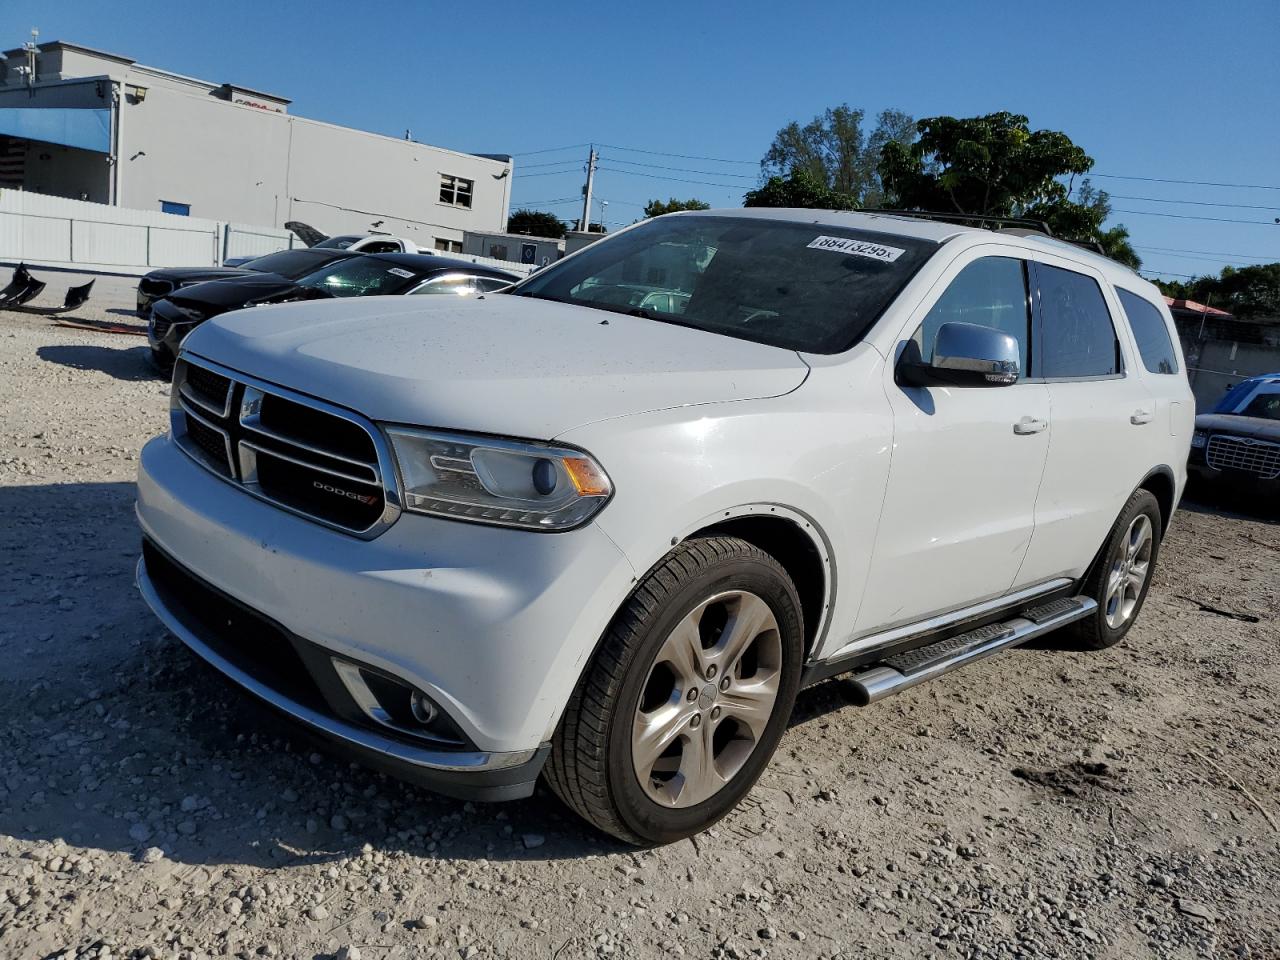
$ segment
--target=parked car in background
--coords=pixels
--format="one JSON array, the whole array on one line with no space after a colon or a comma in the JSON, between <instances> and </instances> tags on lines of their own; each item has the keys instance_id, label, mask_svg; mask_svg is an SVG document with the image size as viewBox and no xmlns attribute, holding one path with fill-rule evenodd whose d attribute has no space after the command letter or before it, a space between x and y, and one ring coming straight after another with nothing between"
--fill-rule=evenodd
<instances>
[{"instance_id":1,"label":"parked car in background","mask_svg":"<svg viewBox=\"0 0 1280 960\"><path fill-rule=\"evenodd\" d=\"M346 234L325 238L307 249L337 249L365 253L391 253L395 252L414 253L425 252L411 240L386 234L374 233L370 234ZM223 264L227 267L237 267L248 264L255 258L242 257L226 259Z\"/></svg>"},{"instance_id":2,"label":"parked car in background","mask_svg":"<svg viewBox=\"0 0 1280 960\"><path fill-rule=\"evenodd\" d=\"M1197 416L1188 467L1195 478L1217 485L1231 484L1243 488L1250 488L1274 506L1274 495L1280 491L1280 372L1246 379L1230 390L1210 413Z\"/></svg>"},{"instance_id":3,"label":"parked car in background","mask_svg":"<svg viewBox=\"0 0 1280 960\"><path fill-rule=\"evenodd\" d=\"M168 369L185 337L202 322L226 312L248 306L299 300L406 294L450 294L462 296L499 291L522 279L516 274L455 259L422 254L361 254L337 248L314 247L289 254L313 254L330 262L294 280L275 273L256 273L193 285L157 302L153 307L147 331L154 361L159 368Z\"/></svg>"},{"instance_id":4,"label":"parked car in background","mask_svg":"<svg viewBox=\"0 0 1280 960\"><path fill-rule=\"evenodd\" d=\"M204 323L184 342L173 379L170 434L147 443L140 456L137 514L145 541L137 579L146 602L178 637L226 676L359 758L446 793L492 800L530 796L540 776L571 809L602 830L639 845L668 842L703 830L742 801L772 757L802 686L845 673L853 700L864 706L1064 626L1078 647L1098 651L1122 640L1141 611L1184 480L1194 409L1172 319L1158 289L1125 266L1058 240L899 215L779 209L679 213L645 220L548 267L500 296L382 298L264 306Z\"/></svg>"},{"instance_id":5,"label":"parked car in background","mask_svg":"<svg viewBox=\"0 0 1280 960\"><path fill-rule=\"evenodd\" d=\"M319 250L312 248L299 248L295 250L286 250L246 260L240 267L200 268L168 268L152 271L141 278L137 290L137 315L148 320L154 303L180 289L215 280L270 275L288 280L296 280L328 263L354 254L342 249L327 248Z\"/></svg>"}]
</instances>

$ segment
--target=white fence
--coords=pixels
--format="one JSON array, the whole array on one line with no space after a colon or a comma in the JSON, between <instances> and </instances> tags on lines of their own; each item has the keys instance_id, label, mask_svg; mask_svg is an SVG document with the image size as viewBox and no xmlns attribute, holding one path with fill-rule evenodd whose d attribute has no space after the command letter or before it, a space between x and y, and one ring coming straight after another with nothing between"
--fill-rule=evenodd
<instances>
[{"instance_id":1,"label":"white fence","mask_svg":"<svg viewBox=\"0 0 1280 960\"><path fill-rule=\"evenodd\" d=\"M215 221L130 209L0 188L0 260L19 261L41 265L140 274L154 267L215 265L220 262L222 225Z\"/></svg>"},{"instance_id":2,"label":"white fence","mask_svg":"<svg viewBox=\"0 0 1280 960\"><path fill-rule=\"evenodd\" d=\"M258 256L303 244L291 231L132 209L0 188L0 261L50 267L139 275L158 267L183 266L217 266L229 258ZM531 266L484 257L453 254L457 258L525 275L533 271Z\"/></svg>"}]
</instances>

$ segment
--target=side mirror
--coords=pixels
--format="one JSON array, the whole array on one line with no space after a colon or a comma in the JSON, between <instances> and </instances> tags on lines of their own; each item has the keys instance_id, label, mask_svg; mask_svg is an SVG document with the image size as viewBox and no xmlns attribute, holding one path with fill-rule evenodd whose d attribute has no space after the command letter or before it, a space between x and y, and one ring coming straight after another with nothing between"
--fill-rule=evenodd
<instances>
[{"instance_id":1,"label":"side mirror","mask_svg":"<svg viewBox=\"0 0 1280 960\"><path fill-rule=\"evenodd\" d=\"M943 323L936 334L931 362L925 363L919 359L919 352L911 342L901 358L896 371L896 379L901 385L922 387L943 385L972 387L1008 386L1016 383L1020 374L1020 348L1015 338L994 328L963 322Z\"/></svg>"}]
</instances>

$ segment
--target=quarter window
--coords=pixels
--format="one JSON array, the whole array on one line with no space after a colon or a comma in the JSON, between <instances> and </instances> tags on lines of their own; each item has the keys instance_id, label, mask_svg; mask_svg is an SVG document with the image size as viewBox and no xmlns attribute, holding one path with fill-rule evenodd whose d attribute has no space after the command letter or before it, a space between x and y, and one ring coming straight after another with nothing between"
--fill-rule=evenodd
<instances>
[{"instance_id":1,"label":"quarter window","mask_svg":"<svg viewBox=\"0 0 1280 960\"><path fill-rule=\"evenodd\" d=\"M441 203L471 209L474 181L450 175L442 175L439 195Z\"/></svg>"},{"instance_id":2,"label":"quarter window","mask_svg":"<svg viewBox=\"0 0 1280 960\"><path fill-rule=\"evenodd\" d=\"M1119 347L1111 317L1100 287L1094 279L1076 272L1040 264L1035 265L1041 307L1038 376L1046 378L1069 378L1118 375L1120 371Z\"/></svg>"},{"instance_id":3,"label":"quarter window","mask_svg":"<svg viewBox=\"0 0 1280 960\"><path fill-rule=\"evenodd\" d=\"M443 295L470 296L476 292L474 278L470 275L451 274L431 279L411 292L420 295Z\"/></svg>"},{"instance_id":4,"label":"quarter window","mask_svg":"<svg viewBox=\"0 0 1280 960\"><path fill-rule=\"evenodd\" d=\"M1018 341L1020 352L1020 370L1025 373L1027 368L1029 333L1029 316L1027 290L1023 260L1003 257L989 257L977 260L962 269L926 316L913 338L924 362L931 362L937 331L946 322L962 322L994 328L1012 336Z\"/></svg>"},{"instance_id":5,"label":"quarter window","mask_svg":"<svg viewBox=\"0 0 1280 960\"><path fill-rule=\"evenodd\" d=\"M1176 355L1163 315L1157 307L1145 298L1123 289L1117 288L1120 301L1134 335L1144 366L1149 372L1163 374L1176 374L1178 370Z\"/></svg>"}]
</instances>

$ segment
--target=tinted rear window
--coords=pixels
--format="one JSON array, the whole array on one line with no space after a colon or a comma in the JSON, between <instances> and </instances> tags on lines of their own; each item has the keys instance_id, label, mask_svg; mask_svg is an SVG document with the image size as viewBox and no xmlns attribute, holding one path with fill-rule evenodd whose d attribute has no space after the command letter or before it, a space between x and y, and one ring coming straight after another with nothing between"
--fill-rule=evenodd
<instances>
[{"instance_id":1,"label":"tinted rear window","mask_svg":"<svg viewBox=\"0 0 1280 960\"><path fill-rule=\"evenodd\" d=\"M636 315L775 346L820 353L837 353L854 345L938 246L930 241L819 224L739 217L676 216L654 219L538 273L515 289L515 293Z\"/></svg>"},{"instance_id":2,"label":"tinted rear window","mask_svg":"<svg viewBox=\"0 0 1280 960\"><path fill-rule=\"evenodd\" d=\"M1133 331L1144 366L1150 373L1173 374L1178 372L1176 355L1162 312L1147 299L1117 287L1120 301Z\"/></svg>"},{"instance_id":3,"label":"tinted rear window","mask_svg":"<svg viewBox=\"0 0 1280 960\"><path fill-rule=\"evenodd\" d=\"M1041 344L1037 354L1038 376L1049 378L1068 378L1117 375L1120 371L1118 344L1112 320L1100 287L1095 280L1082 274L1037 263L1035 267L1041 306Z\"/></svg>"}]
</instances>

